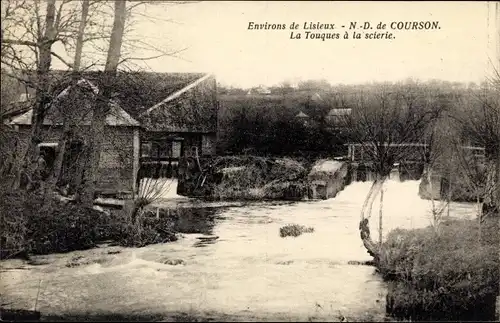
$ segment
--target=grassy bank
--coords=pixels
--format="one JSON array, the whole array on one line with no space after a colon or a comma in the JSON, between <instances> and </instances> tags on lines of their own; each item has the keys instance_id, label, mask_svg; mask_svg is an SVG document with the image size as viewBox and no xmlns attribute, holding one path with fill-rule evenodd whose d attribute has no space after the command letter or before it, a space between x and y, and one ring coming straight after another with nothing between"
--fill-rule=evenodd
<instances>
[{"instance_id":1,"label":"grassy bank","mask_svg":"<svg viewBox=\"0 0 500 323\"><path fill-rule=\"evenodd\" d=\"M432 227L414 230L395 230L390 233L382 248L382 253L378 268L385 280L389 282L387 301L387 313L400 319L423 320L494 320L495 297L498 293L499 268L498 259L499 231L497 217L485 221L479 226L478 221L450 220L443 223L438 232Z\"/></svg>"},{"instance_id":2,"label":"grassy bank","mask_svg":"<svg viewBox=\"0 0 500 323\"><path fill-rule=\"evenodd\" d=\"M139 247L150 244L176 240L172 219L167 217L155 218L140 216L133 220L123 211L119 210L106 213L78 205L57 200L46 201L40 194L21 191L0 191L0 219L1 259L12 257L26 256L30 254L46 254L88 249L104 241L113 241L122 246Z\"/></svg>"}]
</instances>

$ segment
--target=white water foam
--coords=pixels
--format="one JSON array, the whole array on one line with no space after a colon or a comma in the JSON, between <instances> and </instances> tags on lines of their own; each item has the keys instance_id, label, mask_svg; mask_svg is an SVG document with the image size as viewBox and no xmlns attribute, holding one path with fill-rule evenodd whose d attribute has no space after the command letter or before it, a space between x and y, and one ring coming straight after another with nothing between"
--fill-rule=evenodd
<instances>
[{"instance_id":1,"label":"white water foam","mask_svg":"<svg viewBox=\"0 0 500 323\"><path fill-rule=\"evenodd\" d=\"M155 195L160 199L186 199L186 197L177 194L178 179L174 178L161 178L155 179L145 178L141 180L139 188L140 192L150 191L149 192L155 191Z\"/></svg>"}]
</instances>

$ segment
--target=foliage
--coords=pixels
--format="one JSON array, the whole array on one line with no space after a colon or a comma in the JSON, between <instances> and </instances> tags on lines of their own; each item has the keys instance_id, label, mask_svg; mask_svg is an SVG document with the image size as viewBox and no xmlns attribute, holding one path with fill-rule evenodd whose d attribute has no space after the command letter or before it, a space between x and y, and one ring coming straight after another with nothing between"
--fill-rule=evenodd
<instances>
[{"instance_id":1,"label":"foliage","mask_svg":"<svg viewBox=\"0 0 500 323\"><path fill-rule=\"evenodd\" d=\"M71 204L67 204L55 200L47 204L43 196L34 192L28 193L21 191L14 191L10 192L1 192L2 203L0 209L2 216L2 241L3 257L21 252L37 254L45 254L53 252L64 252L94 247L100 235L98 231L102 216L101 212Z\"/></svg>"},{"instance_id":2,"label":"foliage","mask_svg":"<svg viewBox=\"0 0 500 323\"><path fill-rule=\"evenodd\" d=\"M180 180L179 192L184 195L191 196L200 196L210 199L223 199L252 200L271 199L300 200L308 195L306 181L310 166L307 162L286 158L272 158L247 155L241 156L224 156L206 159L201 161L201 172L196 166L183 174L185 180Z\"/></svg>"},{"instance_id":3,"label":"foliage","mask_svg":"<svg viewBox=\"0 0 500 323\"><path fill-rule=\"evenodd\" d=\"M44 196L35 192L17 191L1 191L0 197L2 201L0 205L1 223L1 248L2 258L23 254L45 254L87 249L94 247L99 243L110 240L124 246L142 247L148 244L172 241L176 239L171 218L155 218L139 217L133 221L123 210L107 213L75 204L54 200L49 203L45 200Z\"/></svg>"},{"instance_id":4,"label":"foliage","mask_svg":"<svg viewBox=\"0 0 500 323\"><path fill-rule=\"evenodd\" d=\"M432 227L414 230L404 230L398 229L389 233L387 240L382 246L379 260L378 269L386 280L393 281L390 304L392 311L399 315L410 315L412 311L420 316L412 319L463 319L467 311L477 306L488 297L498 293L499 268L497 247L499 243L498 226L493 220L483 224L481 237L477 223L473 221L456 220L443 222L441 231L438 236Z\"/></svg>"},{"instance_id":5,"label":"foliage","mask_svg":"<svg viewBox=\"0 0 500 323\"><path fill-rule=\"evenodd\" d=\"M290 224L284 226L280 228L280 237L284 238L289 236L296 237L300 236L303 233L310 233L314 232L314 228L310 227L306 227L302 225L294 224Z\"/></svg>"},{"instance_id":6,"label":"foliage","mask_svg":"<svg viewBox=\"0 0 500 323\"><path fill-rule=\"evenodd\" d=\"M143 247L147 245L174 241L178 240L173 228L174 222L169 218L159 218L159 219L148 217L140 217L134 222L129 221L119 222L116 223L118 236L114 239L121 245L127 247Z\"/></svg>"},{"instance_id":7,"label":"foliage","mask_svg":"<svg viewBox=\"0 0 500 323\"><path fill-rule=\"evenodd\" d=\"M220 133L219 148L223 154L240 154L246 152L261 155L307 157L314 158L318 156L329 156L342 152L342 142L338 132L315 121L323 119L314 109L307 94L297 95L290 94L282 97L256 97L234 96L220 96L221 108L219 115L219 128ZM302 111L310 116L310 120L302 120L295 116ZM329 112L330 105L325 104L322 109Z\"/></svg>"}]
</instances>

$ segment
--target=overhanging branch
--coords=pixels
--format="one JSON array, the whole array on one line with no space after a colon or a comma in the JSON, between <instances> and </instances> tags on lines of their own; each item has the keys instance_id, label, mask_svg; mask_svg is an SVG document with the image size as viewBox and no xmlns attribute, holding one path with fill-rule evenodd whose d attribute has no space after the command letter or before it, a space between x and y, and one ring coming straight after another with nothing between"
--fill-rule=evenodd
<instances>
[{"instance_id":1,"label":"overhanging branch","mask_svg":"<svg viewBox=\"0 0 500 323\"><path fill-rule=\"evenodd\" d=\"M7 39L2 39L2 44L19 45L24 46L28 46L37 47L38 45L37 43L30 41L21 40Z\"/></svg>"},{"instance_id":2,"label":"overhanging branch","mask_svg":"<svg viewBox=\"0 0 500 323\"><path fill-rule=\"evenodd\" d=\"M51 52L51 56L52 55L57 58L69 68L71 69L73 68L73 64L70 63L65 60L59 55L54 52Z\"/></svg>"}]
</instances>

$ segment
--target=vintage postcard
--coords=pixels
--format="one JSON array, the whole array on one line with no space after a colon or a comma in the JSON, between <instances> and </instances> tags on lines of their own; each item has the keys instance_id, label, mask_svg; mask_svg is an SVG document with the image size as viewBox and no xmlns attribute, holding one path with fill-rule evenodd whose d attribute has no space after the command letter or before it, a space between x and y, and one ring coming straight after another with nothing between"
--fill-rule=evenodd
<instances>
[{"instance_id":1,"label":"vintage postcard","mask_svg":"<svg viewBox=\"0 0 500 323\"><path fill-rule=\"evenodd\" d=\"M255 1L1 0L0 205L0 318L4 321L340 321L492 321L500 318L500 3L471 1Z\"/></svg>"}]
</instances>

